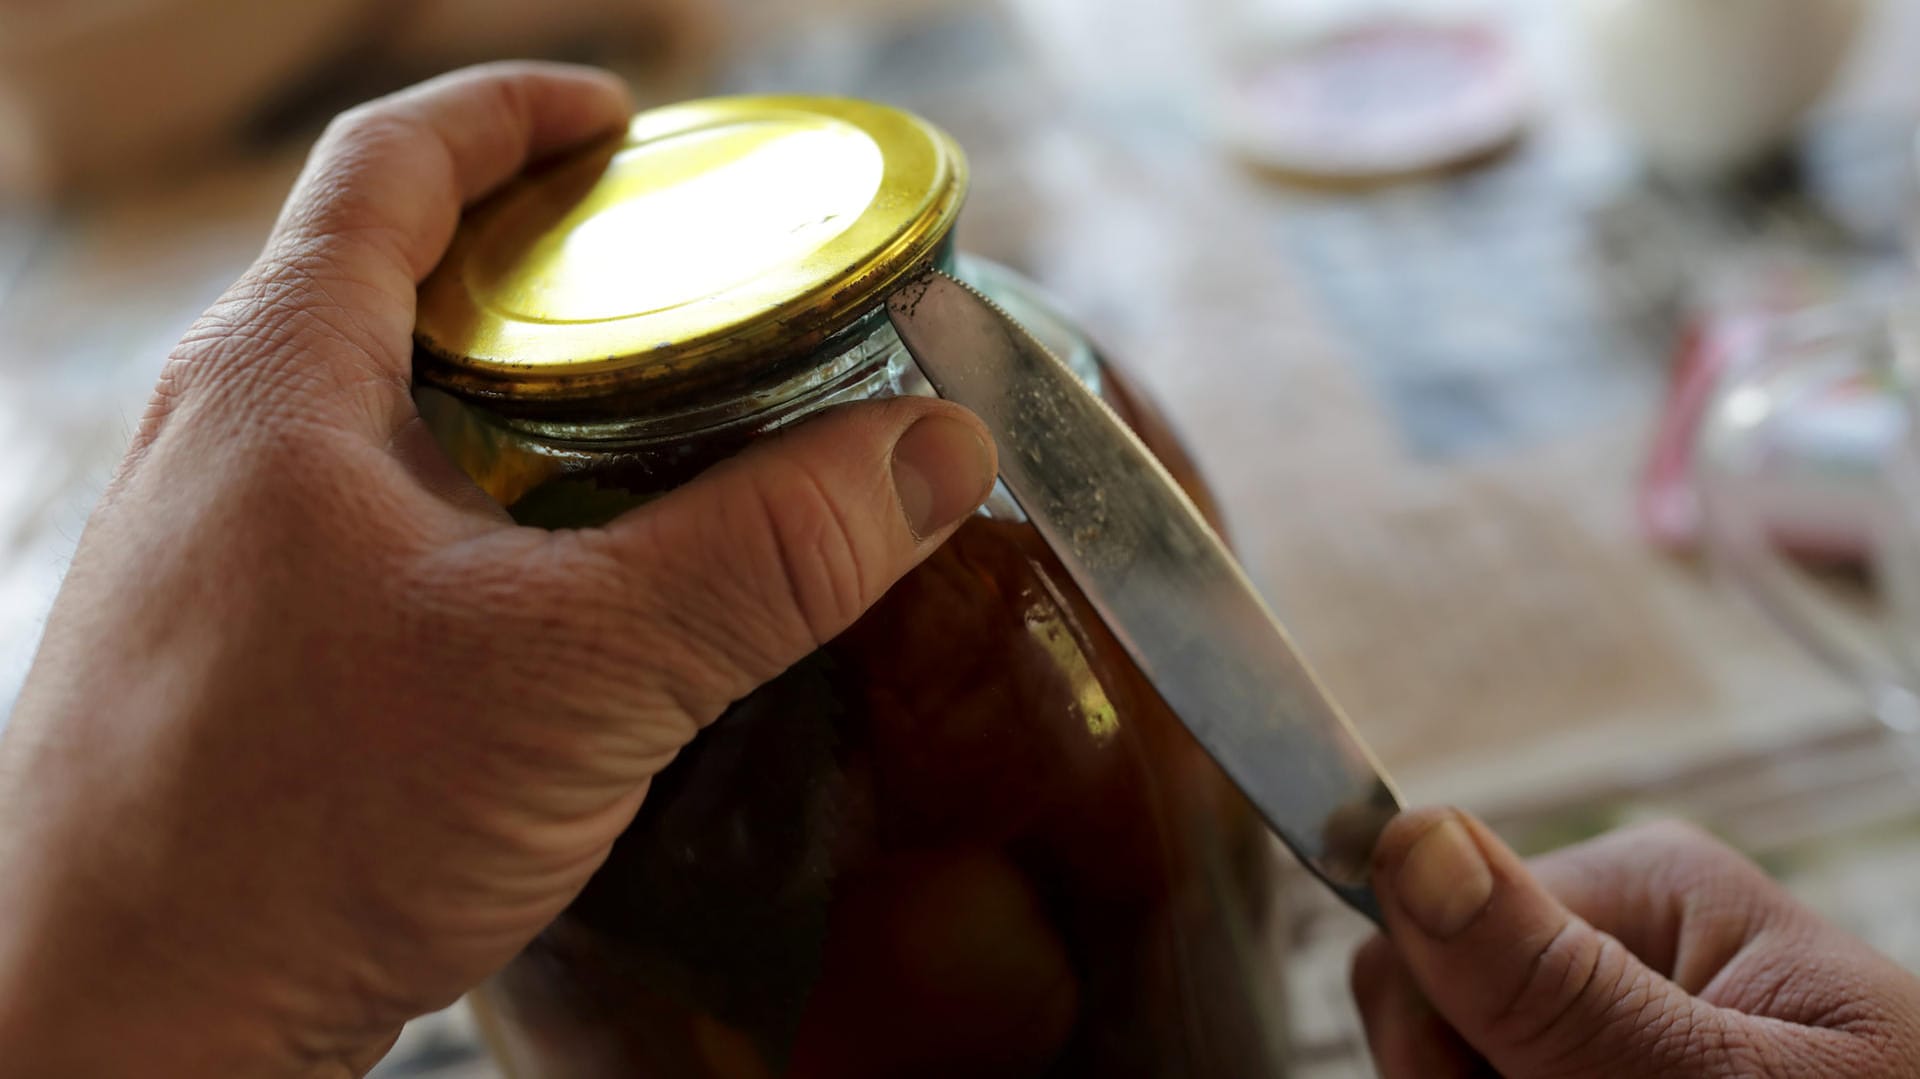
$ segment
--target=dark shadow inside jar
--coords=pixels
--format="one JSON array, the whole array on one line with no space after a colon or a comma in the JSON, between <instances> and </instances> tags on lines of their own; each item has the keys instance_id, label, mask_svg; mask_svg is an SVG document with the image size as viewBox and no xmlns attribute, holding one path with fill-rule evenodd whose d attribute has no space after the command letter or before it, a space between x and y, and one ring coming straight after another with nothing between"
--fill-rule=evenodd
<instances>
[{"instance_id":1,"label":"dark shadow inside jar","mask_svg":"<svg viewBox=\"0 0 1920 1079\"><path fill-rule=\"evenodd\" d=\"M647 1075L936 1076L1269 1074L1276 1048L1268 1028L1272 846L1257 816L1145 682L1029 524L974 518L848 632L727 712L659 777L639 815L587 890L550 930L484 992L485 1009L514 1074L580 1077ZM1107 394L1204 505L1209 504L1186 455L1121 383L1108 379Z\"/></svg>"}]
</instances>

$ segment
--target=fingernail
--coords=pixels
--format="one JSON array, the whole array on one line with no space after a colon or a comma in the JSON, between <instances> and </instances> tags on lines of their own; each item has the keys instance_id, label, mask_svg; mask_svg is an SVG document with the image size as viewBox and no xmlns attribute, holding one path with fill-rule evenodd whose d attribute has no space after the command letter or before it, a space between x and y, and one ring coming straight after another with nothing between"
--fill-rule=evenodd
<instances>
[{"instance_id":1,"label":"fingernail","mask_svg":"<svg viewBox=\"0 0 1920 1079\"><path fill-rule=\"evenodd\" d=\"M1393 878L1398 903L1415 924L1429 937L1445 939L1461 931L1487 906L1493 887L1492 874L1477 844L1457 817L1450 817L1423 833L1408 851Z\"/></svg>"},{"instance_id":2,"label":"fingernail","mask_svg":"<svg viewBox=\"0 0 1920 1079\"><path fill-rule=\"evenodd\" d=\"M992 454L984 440L970 425L943 415L929 415L914 423L895 443L892 458L892 475L897 495L913 535L920 540L934 534L976 509L987 495L993 481Z\"/></svg>"}]
</instances>

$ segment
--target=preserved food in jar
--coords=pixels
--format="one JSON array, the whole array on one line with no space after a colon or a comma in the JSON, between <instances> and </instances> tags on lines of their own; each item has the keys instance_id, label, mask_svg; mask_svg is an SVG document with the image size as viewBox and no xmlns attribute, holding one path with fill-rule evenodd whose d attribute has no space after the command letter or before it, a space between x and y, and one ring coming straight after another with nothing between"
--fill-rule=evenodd
<instances>
[{"instance_id":1,"label":"preserved food in jar","mask_svg":"<svg viewBox=\"0 0 1920 1079\"><path fill-rule=\"evenodd\" d=\"M1000 494L841 636L727 711L655 779L637 816L579 899L475 998L490 1040L514 1077L1018 1075L1274 1075L1277 961L1271 950L1273 846L1258 816L1152 691L1013 503ZM647 199L621 187L619 150L537 176L474 215L423 292L420 365L422 410L453 457L520 520L558 528L594 524L679 483L752 439L837 401L926 390L878 307L891 282L930 262L948 267L993 296L1107 397L1205 508L1211 501L1158 415L1098 361L1084 339L1006 271L952 253L949 235L963 173L949 142L901 113L877 111L952 158L919 199L889 199L895 216L940 204L906 230L910 258L857 250L852 266L816 268L829 285L790 297L800 314L779 323L806 351L751 323L759 306L737 303L717 330L689 323L638 363L668 362L667 372L560 387L514 383L568 374L566 361L488 360L481 345L513 334L469 329L488 314L487 274L521 282L503 291L523 303L529 290L500 259L559 259L614 206ZM768 125L848 119L850 103L736 98L703 104L709 113L637 119L628 144L757 124L743 146L703 149L721 173L764 151ZM913 150L896 130L877 135L884 189ZM833 175L806 183L867 187L851 150L830 147ZM564 201L526 195L569 178ZM724 290L736 275L710 267L706 287ZM540 265L541 288L575 276ZM850 121L871 136L880 125L862 111ZM818 206L789 208L804 225ZM698 168L677 186L711 180ZM817 323L821 305L845 308Z\"/></svg>"}]
</instances>

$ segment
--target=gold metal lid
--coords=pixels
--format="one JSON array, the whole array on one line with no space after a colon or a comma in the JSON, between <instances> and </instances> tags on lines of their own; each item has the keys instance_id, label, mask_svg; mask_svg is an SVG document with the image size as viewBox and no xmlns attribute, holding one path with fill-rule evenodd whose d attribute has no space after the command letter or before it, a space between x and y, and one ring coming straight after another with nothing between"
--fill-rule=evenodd
<instances>
[{"instance_id":1,"label":"gold metal lid","mask_svg":"<svg viewBox=\"0 0 1920 1079\"><path fill-rule=\"evenodd\" d=\"M511 411L609 413L621 410L676 410L778 381L798 361L878 307L891 288L937 256L959 212L966 184L965 159L950 136L904 111L862 101L794 96L754 96L695 101L640 113L623 135L532 171L466 214L443 260L420 287L416 331L416 375L422 382Z\"/></svg>"}]
</instances>

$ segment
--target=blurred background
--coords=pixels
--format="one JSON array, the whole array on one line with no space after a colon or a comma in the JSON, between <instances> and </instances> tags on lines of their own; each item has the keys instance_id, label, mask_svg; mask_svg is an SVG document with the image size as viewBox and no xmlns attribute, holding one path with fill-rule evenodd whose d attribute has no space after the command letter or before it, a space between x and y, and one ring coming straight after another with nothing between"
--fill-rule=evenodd
<instances>
[{"instance_id":1,"label":"blurred background","mask_svg":"<svg viewBox=\"0 0 1920 1079\"><path fill-rule=\"evenodd\" d=\"M874 97L919 111L959 136L975 172L960 243L1036 278L1165 404L1223 498L1239 552L1411 799L1471 806L1530 851L1648 815L1689 816L1746 849L1827 914L1920 970L1920 827L1911 671L1920 628L1901 572L1920 577L1903 326L1920 123L1920 6L1891 0L1400 0L323 0L271 5L239 0L0 0L0 717L10 708L68 557L173 341L252 257L319 126L340 107L471 60L536 55L603 63L629 75L643 104L733 90L788 90ZM1302 1077L1371 1075L1345 988L1346 958L1365 927L1299 888L1286 1024ZM458 1011L415 1024L382 1074L488 1077Z\"/></svg>"}]
</instances>

